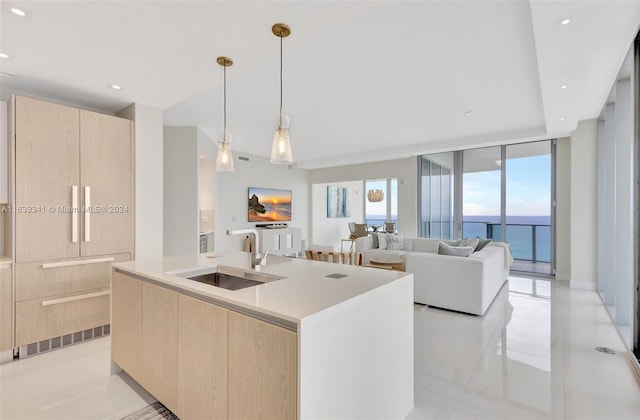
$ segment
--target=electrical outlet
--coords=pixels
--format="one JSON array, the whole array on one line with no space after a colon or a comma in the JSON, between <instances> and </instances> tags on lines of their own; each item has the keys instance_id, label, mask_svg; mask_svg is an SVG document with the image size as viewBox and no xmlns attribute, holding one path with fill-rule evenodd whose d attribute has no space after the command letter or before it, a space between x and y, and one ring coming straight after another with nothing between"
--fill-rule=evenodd
<instances>
[{"instance_id":1,"label":"electrical outlet","mask_svg":"<svg viewBox=\"0 0 640 420\"><path fill-rule=\"evenodd\" d=\"M236 215L232 216L232 222L238 222L238 216L234 216Z\"/></svg>"}]
</instances>

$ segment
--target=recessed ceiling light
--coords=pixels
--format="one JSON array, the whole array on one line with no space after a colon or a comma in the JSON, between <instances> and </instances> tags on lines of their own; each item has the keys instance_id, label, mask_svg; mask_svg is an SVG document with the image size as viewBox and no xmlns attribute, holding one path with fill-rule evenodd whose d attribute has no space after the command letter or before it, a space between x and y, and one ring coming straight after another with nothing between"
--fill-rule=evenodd
<instances>
[{"instance_id":1,"label":"recessed ceiling light","mask_svg":"<svg viewBox=\"0 0 640 420\"><path fill-rule=\"evenodd\" d=\"M565 89L569 86L566 84L564 84L560 86L561 89Z\"/></svg>"},{"instance_id":2,"label":"recessed ceiling light","mask_svg":"<svg viewBox=\"0 0 640 420\"><path fill-rule=\"evenodd\" d=\"M123 88L119 85L115 84L109 84L108 86L113 89L116 90L120 90Z\"/></svg>"},{"instance_id":3,"label":"recessed ceiling light","mask_svg":"<svg viewBox=\"0 0 640 420\"><path fill-rule=\"evenodd\" d=\"M11 7L11 12L18 16L23 17L24 17L27 15L26 11L20 8L16 7Z\"/></svg>"},{"instance_id":4,"label":"recessed ceiling light","mask_svg":"<svg viewBox=\"0 0 640 420\"><path fill-rule=\"evenodd\" d=\"M474 114L474 111L467 111L463 114L466 116L470 116Z\"/></svg>"},{"instance_id":5,"label":"recessed ceiling light","mask_svg":"<svg viewBox=\"0 0 640 420\"><path fill-rule=\"evenodd\" d=\"M4 53L0 53L0 58L2 58L6 59L10 57L9 55Z\"/></svg>"},{"instance_id":6,"label":"recessed ceiling light","mask_svg":"<svg viewBox=\"0 0 640 420\"><path fill-rule=\"evenodd\" d=\"M570 23L571 21L571 19L569 18L564 18L561 22L562 25L566 25Z\"/></svg>"},{"instance_id":7,"label":"recessed ceiling light","mask_svg":"<svg viewBox=\"0 0 640 420\"><path fill-rule=\"evenodd\" d=\"M560 117L560 121L564 121L566 118L564 117Z\"/></svg>"}]
</instances>

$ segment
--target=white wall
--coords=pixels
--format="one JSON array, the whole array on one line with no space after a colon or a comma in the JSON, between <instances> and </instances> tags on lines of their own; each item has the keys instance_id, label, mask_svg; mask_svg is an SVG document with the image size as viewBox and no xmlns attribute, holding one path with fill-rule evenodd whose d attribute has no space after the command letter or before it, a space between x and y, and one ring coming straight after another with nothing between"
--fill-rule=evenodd
<instances>
[{"instance_id":1,"label":"white wall","mask_svg":"<svg viewBox=\"0 0 640 420\"><path fill-rule=\"evenodd\" d=\"M557 140L556 151L556 217L555 221L556 227L556 279L561 280L570 280L571 276L571 199L570 195L571 189L571 138L561 138Z\"/></svg>"},{"instance_id":2,"label":"white wall","mask_svg":"<svg viewBox=\"0 0 640 420\"><path fill-rule=\"evenodd\" d=\"M135 121L135 259L160 258L163 254L163 134L162 130L163 122L163 113L161 109L137 103L119 111L117 115Z\"/></svg>"},{"instance_id":3,"label":"white wall","mask_svg":"<svg viewBox=\"0 0 640 420\"><path fill-rule=\"evenodd\" d=\"M198 129L194 127L164 127L164 257L199 253L198 230L199 211L198 204L199 187L198 180L199 161L198 148Z\"/></svg>"},{"instance_id":4,"label":"white wall","mask_svg":"<svg viewBox=\"0 0 640 420\"><path fill-rule=\"evenodd\" d=\"M300 227L302 239L307 239L309 228L309 171L285 165L274 165L269 162L269 158L233 151L235 172L222 172L216 173L215 207L215 250L242 250L242 236L226 236L227 229L236 229L256 226L248 221L248 187L254 187L285 189L292 190L292 221L287 223L291 227ZM249 161L239 160L239 156L248 157Z\"/></svg>"},{"instance_id":5,"label":"white wall","mask_svg":"<svg viewBox=\"0 0 640 420\"><path fill-rule=\"evenodd\" d=\"M310 170L310 183L315 184L366 180L371 179L398 178L398 218L397 231L407 236L417 236L418 228L417 202L418 198L417 187L417 157L410 158L362 164ZM313 212L320 211L320 208L314 205Z\"/></svg>"},{"instance_id":6,"label":"white wall","mask_svg":"<svg viewBox=\"0 0 640 420\"><path fill-rule=\"evenodd\" d=\"M579 121L577 128L571 135L570 162L570 189L571 249L571 287L592 290L596 290L597 255L596 250L597 233L597 140L598 124L597 119Z\"/></svg>"},{"instance_id":7,"label":"white wall","mask_svg":"<svg viewBox=\"0 0 640 420\"><path fill-rule=\"evenodd\" d=\"M344 182L313 184L311 201L312 205L311 226L311 237L313 245L332 245L338 247L340 246L340 239L348 238L350 233L348 227L349 222L363 223L364 217L364 201L363 197L364 181L352 181L350 182ZM327 186L348 188L349 194L349 199L351 211L351 217L347 218L327 218Z\"/></svg>"}]
</instances>

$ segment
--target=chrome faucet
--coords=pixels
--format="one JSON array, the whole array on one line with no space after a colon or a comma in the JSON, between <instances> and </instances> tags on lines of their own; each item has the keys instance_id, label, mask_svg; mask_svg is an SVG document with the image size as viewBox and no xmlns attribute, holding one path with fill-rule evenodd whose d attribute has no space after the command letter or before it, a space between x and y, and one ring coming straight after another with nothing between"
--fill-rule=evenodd
<instances>
[{"instance_id":1,"label":"chrome faucet","mask_svg":"<svg viewBox=\"0 0 640 420\"><path fill-rule=\"evenodd\" d=\"M227 230L227 235L238 235L253 234L255 238L255 249L251 259L251 268L261 267L266 265L266 252L263 258L260 252L260 248L259 233L256 229L252 228L247 228L243 229L237 229Z\"/></svg>"}]
</instances>

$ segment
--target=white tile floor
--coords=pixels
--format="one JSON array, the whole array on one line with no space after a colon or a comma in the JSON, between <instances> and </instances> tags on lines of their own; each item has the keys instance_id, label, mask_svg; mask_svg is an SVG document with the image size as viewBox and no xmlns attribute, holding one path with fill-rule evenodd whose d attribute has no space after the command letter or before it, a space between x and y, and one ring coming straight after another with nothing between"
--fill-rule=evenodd
<instances>
[{"instance_id":1,"label":"white tile floor","mask_svg":"<svg viewBox=\"0 0 640 420\"><path fill-rule=\"evenodd\" d=\"M509 290L505 287L483 318L430 308L415 315L415 407L408 419L480 419L484 418L525 419L567 418L572 419L640 419L640 386L633 373L622 342L595 292L572 290L549 281L510 277ZM107 337L19 361L10 362L0 366L0 419L115 419L140 409L153 399L126 377L110 375L109 350L110 341ZM595 352L596 345L609 347L619 352L613 356Z\"/></svg>"}]
</instances>

